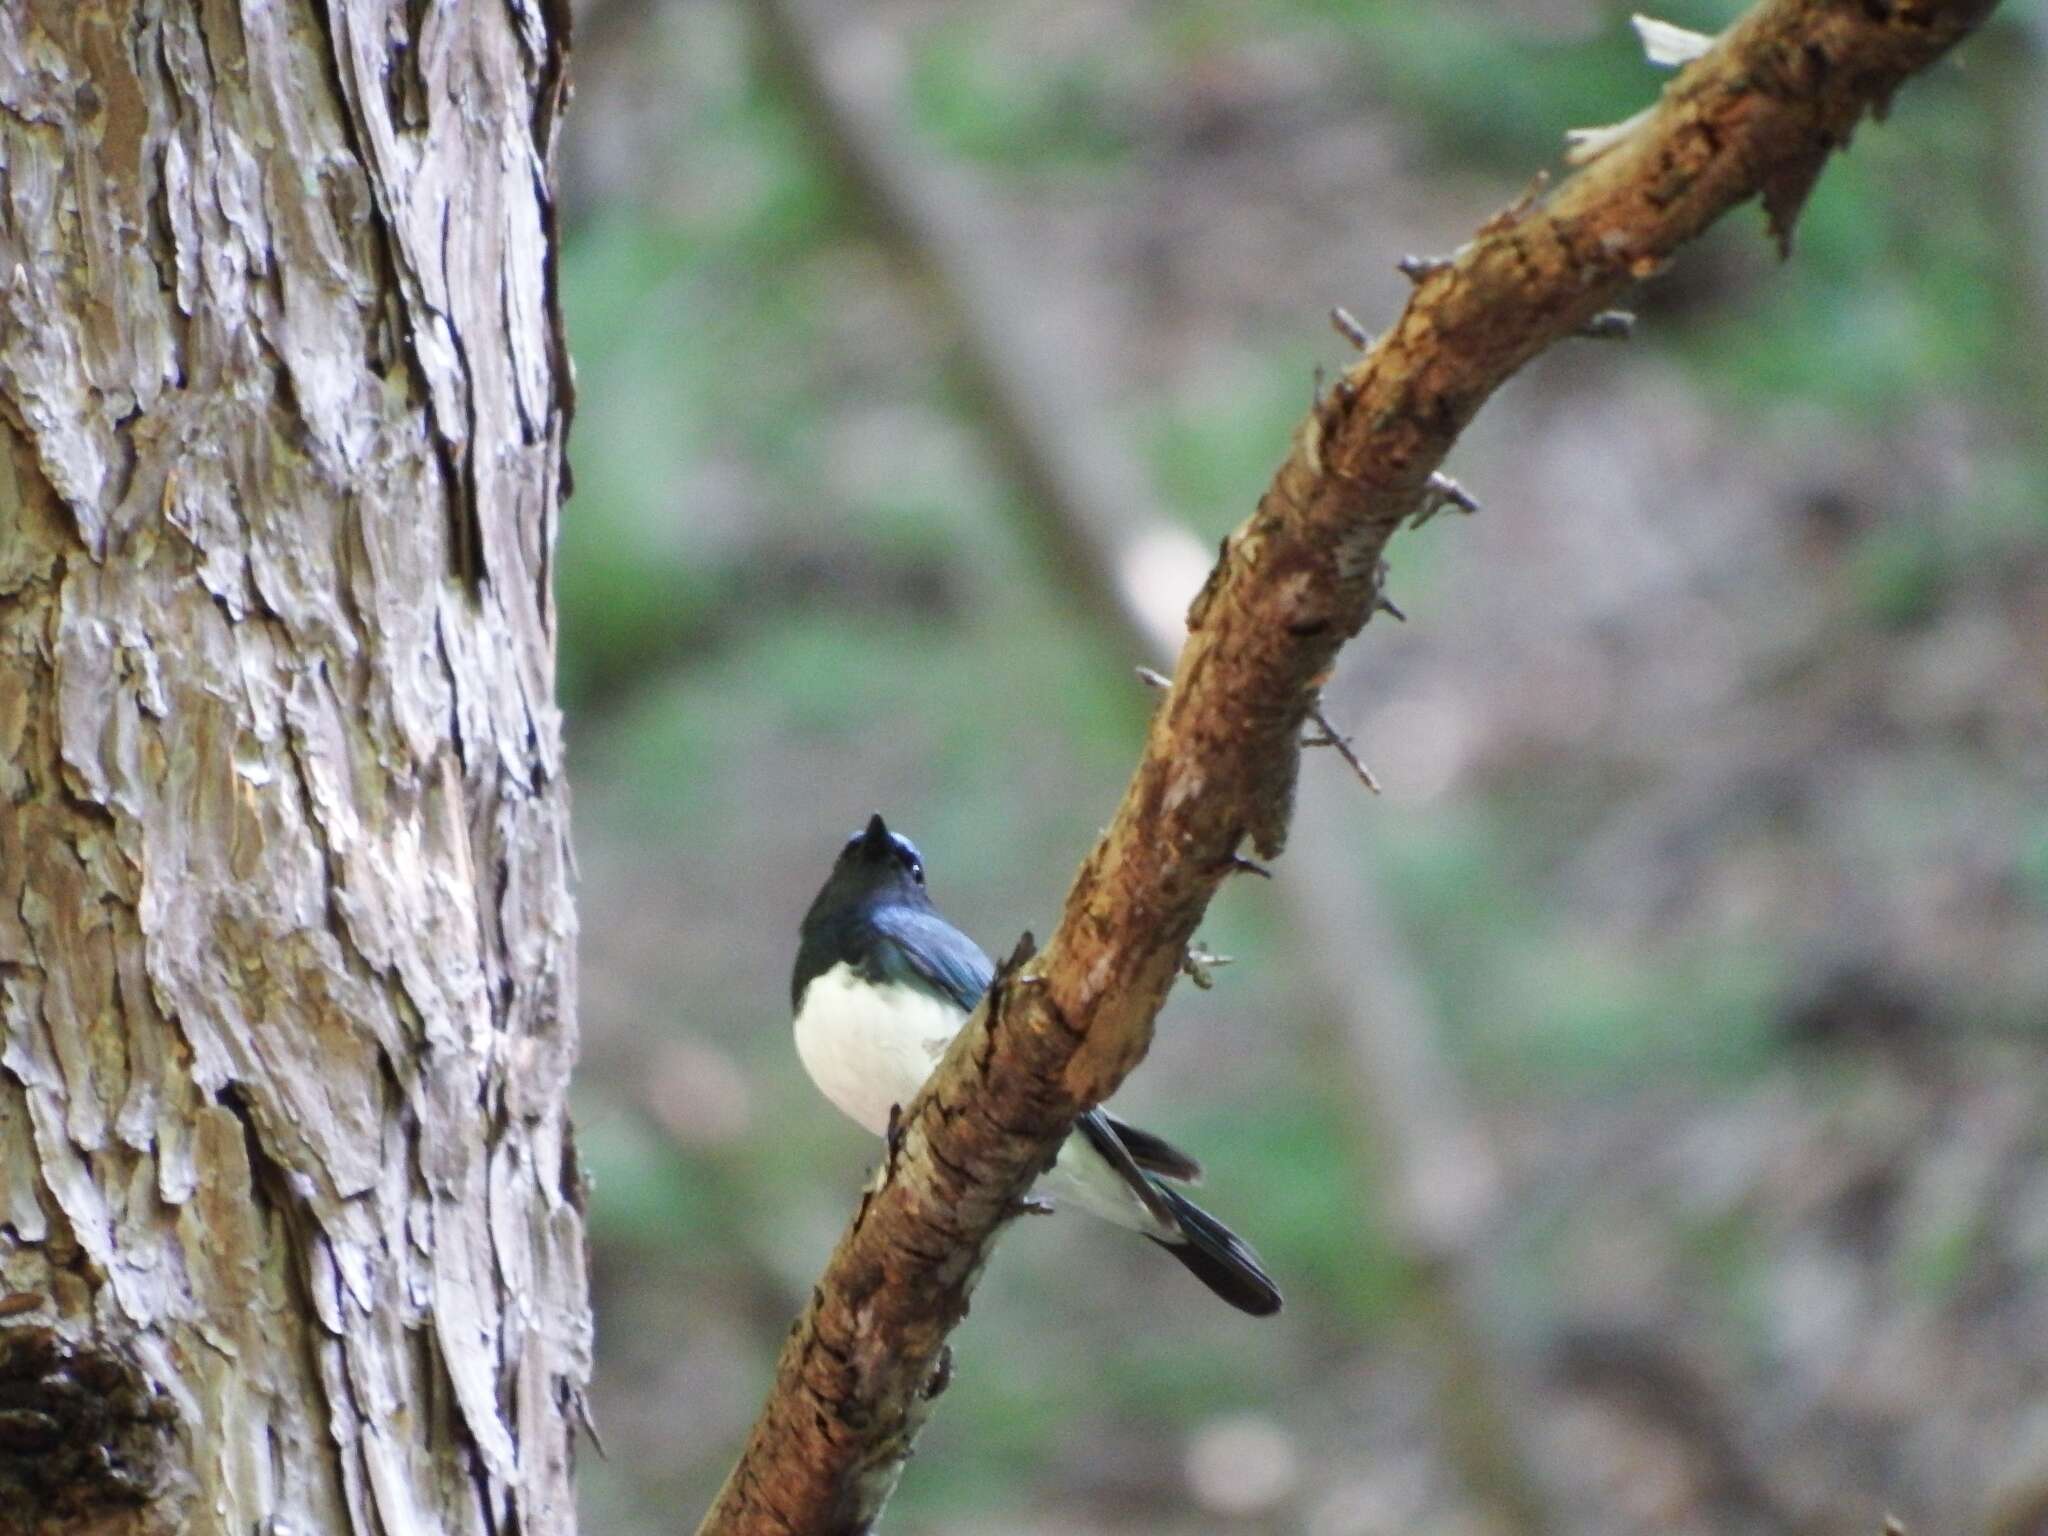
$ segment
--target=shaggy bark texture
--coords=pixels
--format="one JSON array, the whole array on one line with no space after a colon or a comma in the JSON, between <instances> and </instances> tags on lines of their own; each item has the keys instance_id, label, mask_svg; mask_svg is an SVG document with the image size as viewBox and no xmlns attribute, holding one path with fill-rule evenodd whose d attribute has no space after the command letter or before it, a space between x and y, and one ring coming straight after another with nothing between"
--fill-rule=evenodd
<instances>
[{"instance_id":1,"label":"shaggy bark texture","mask_svg":"<svg viewBox=\"0 0 2048 1536\"><path fill-rule=\"evenodd\" d=\"M571 1531L571 1426L591 1360L581 1193L563 1103L574 1046L573 923L549 584L570 385L554 294L550 169L564 86L567 8L560 0L425 6L394 0L8 0L0 26L0 1528L401 1536Z\"/></svg>"},{"instance_id":2,"label":"shaggy bark texture","mask_svg":"<svg viewBox=\"0 0 2048 1536\"><path fill-rule=\"evenodd\" d=\"M700 1534L863 1532L876 1521L949 1365L943 1341L960 1318L995 1235L1081 1110L1107 1098L1147 1050L1154 1020L1208 901L1247 843L1263 858L1279 853L1290 821L1301 729L1339 650L1380 604L1381 554L1392 532L1442 499L1430 476L1490 393L1546 345L1575 333L1726 210L1759 195L1782 241L1821 166L1862 117L1984 19L1994 0L1764 0L1675 78L1655 108L1611 136L1600 156L1545 198L1532 195L1496 216L1452 257L1408 264L1418 287L1400 318L1315 406L1254 515L1225 541L1220 560L1188 616L1189 638L1118 813L1079 871L1052 941L1035 960L1020 952L912 1105L784 1350L767 1404Z\"/></svg>"}]
</instances>

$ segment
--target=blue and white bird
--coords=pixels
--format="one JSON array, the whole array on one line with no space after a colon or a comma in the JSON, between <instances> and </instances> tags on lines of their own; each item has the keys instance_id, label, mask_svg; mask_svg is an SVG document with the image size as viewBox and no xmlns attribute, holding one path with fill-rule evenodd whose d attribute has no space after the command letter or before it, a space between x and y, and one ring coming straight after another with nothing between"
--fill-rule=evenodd
<instances>
[{"instance_id":1,"label":"blue and white bird","mask_svg":"<svg viewBox=\"0 0 2048 1536\"><path fill-rule=\"evenodd\" d=\"M924 863L911 841L890 831L879 814L849 839L804 919L792 983L795 1045L806 1070L827 1099L871 1133L886 1134L893 1108L908 1104L990 985L995 967L979 946L939 915L927 891ZM1250 1315L1278 1312L1283 1300L1252 1249L1173 1186L1200 1178L1200 1165L1162 1139L1124 1123L1099 1108L1082 1115L1040 1188L1160 1244L1219 1297Z\"/></svg>"}]
</instances>

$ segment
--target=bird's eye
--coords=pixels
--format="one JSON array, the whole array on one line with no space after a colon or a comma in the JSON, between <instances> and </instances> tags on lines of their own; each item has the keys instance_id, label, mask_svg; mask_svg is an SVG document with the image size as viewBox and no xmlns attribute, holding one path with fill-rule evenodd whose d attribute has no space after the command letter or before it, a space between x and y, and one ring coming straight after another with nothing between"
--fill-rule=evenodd
<instances>
[{"instance_id":1,"label":"bird's eye","mask_svg":"<svg viewBox=\"0 0 2048 1536\"><path fill-rule=\"evenodd\" d=\"M921 861L913 859L909 866L909 871L914 882L920 885L925 884L925 872Z\"/></svg>"}]
</instances>

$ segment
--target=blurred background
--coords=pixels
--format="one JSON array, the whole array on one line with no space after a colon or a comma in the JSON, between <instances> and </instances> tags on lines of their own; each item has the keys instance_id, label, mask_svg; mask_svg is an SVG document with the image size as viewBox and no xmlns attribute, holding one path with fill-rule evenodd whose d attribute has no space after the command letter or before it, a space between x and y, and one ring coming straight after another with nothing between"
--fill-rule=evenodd
<instances>
[{"instance_id":1,"label":"blurred background","mask_svg":"<svg viewBox=\"0 0 2048 1536\"><path fill-rule=\"evenodd\" d=\"M1560 346L1490 404L1447 466L1485 506L1397 538L1389 590L1409 622L1376 621L1344 657L1327 703L1386 788L1370 797L1333 752L1309 753L1294 843L1272 880L1226 887L1201 937L1237 963L1177 992L1119 1108L1207 1160L1206 1202L1255 1243L1289 1295L1277 1321L1235 1315L1144 1244L1075 1217L1012 1230L955 1341L958 1369L886 1521L893 1533L1842 1532L2048 1532L2048 21L2012 5L1829 167L1782 267L1750 207L1634 296L1636 339ZM585 1053L575 1109L594 1188L599 1420L610 1459L584 1459L585 1530L615 1536L694 1529L762 1399L775 1355L877 1152L803 1078L788 1032L796 924L843 837L876 808L922 844L942 907L993 952L1052 926L1069 876L1117 801L1155 697L1141 686L1221 535L1247 515L1325 373L1348 361L1330 306L1381 329L1407 295L1397 258L1450 250L1558 156L1563 130L1624 118L1658 89L1618 5L1294 0L892 0L816 13L787 0L583 0L563 179L563 283L581 388L558 576L581 873ZM1735 8L1688 2L1662 14L1713 31Z\"/></svg>"}]
</instances>

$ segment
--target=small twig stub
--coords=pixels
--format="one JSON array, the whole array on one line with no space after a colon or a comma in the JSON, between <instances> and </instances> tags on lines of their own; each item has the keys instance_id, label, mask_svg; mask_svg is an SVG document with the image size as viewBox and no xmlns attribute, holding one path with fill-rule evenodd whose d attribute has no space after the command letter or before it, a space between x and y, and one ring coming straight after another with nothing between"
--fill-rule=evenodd
<instances>
[{"instance_id":1,"label":"small twig stub","mask_svg":"<svg viewBox=\"0 0 2048 1536\"><path fill-rule=\"evenodd\" d=\"M1630 311L1615 309L1598 312L1582 325L1577 334L1582 337L1603 340L1627 340L1633 337L1637 317Z\"/></svg>"},{"instance_id":2,"label":"small twig stub","mask_svg":"<svg viewBox=\"0 0 2048 1536\"><path fill-rule=\"evenodd\" d=\"M1321 731L1321 735L1304 738L1303 746L1333 748L1353 770L1365 787L1374 794L1381 794L1381 786L1372 772L1353 748L1348 738L1338 732L1330 722L1320 698L1311 707L1309 714Z\"/></svg>"},{"instance_id":3,"label":"small twig stub","mask_svg":"<svg viewBox=\"0 0 2048 1536\"><path fill-rule=\"evenodd\" d=\"M1190 943L1183 956L1181 970L1199 990L1211 990L1214 985L1213 969L1234 963L1234 957L1211 952L1197 943Z\"/></svg>"}]
</instances>

